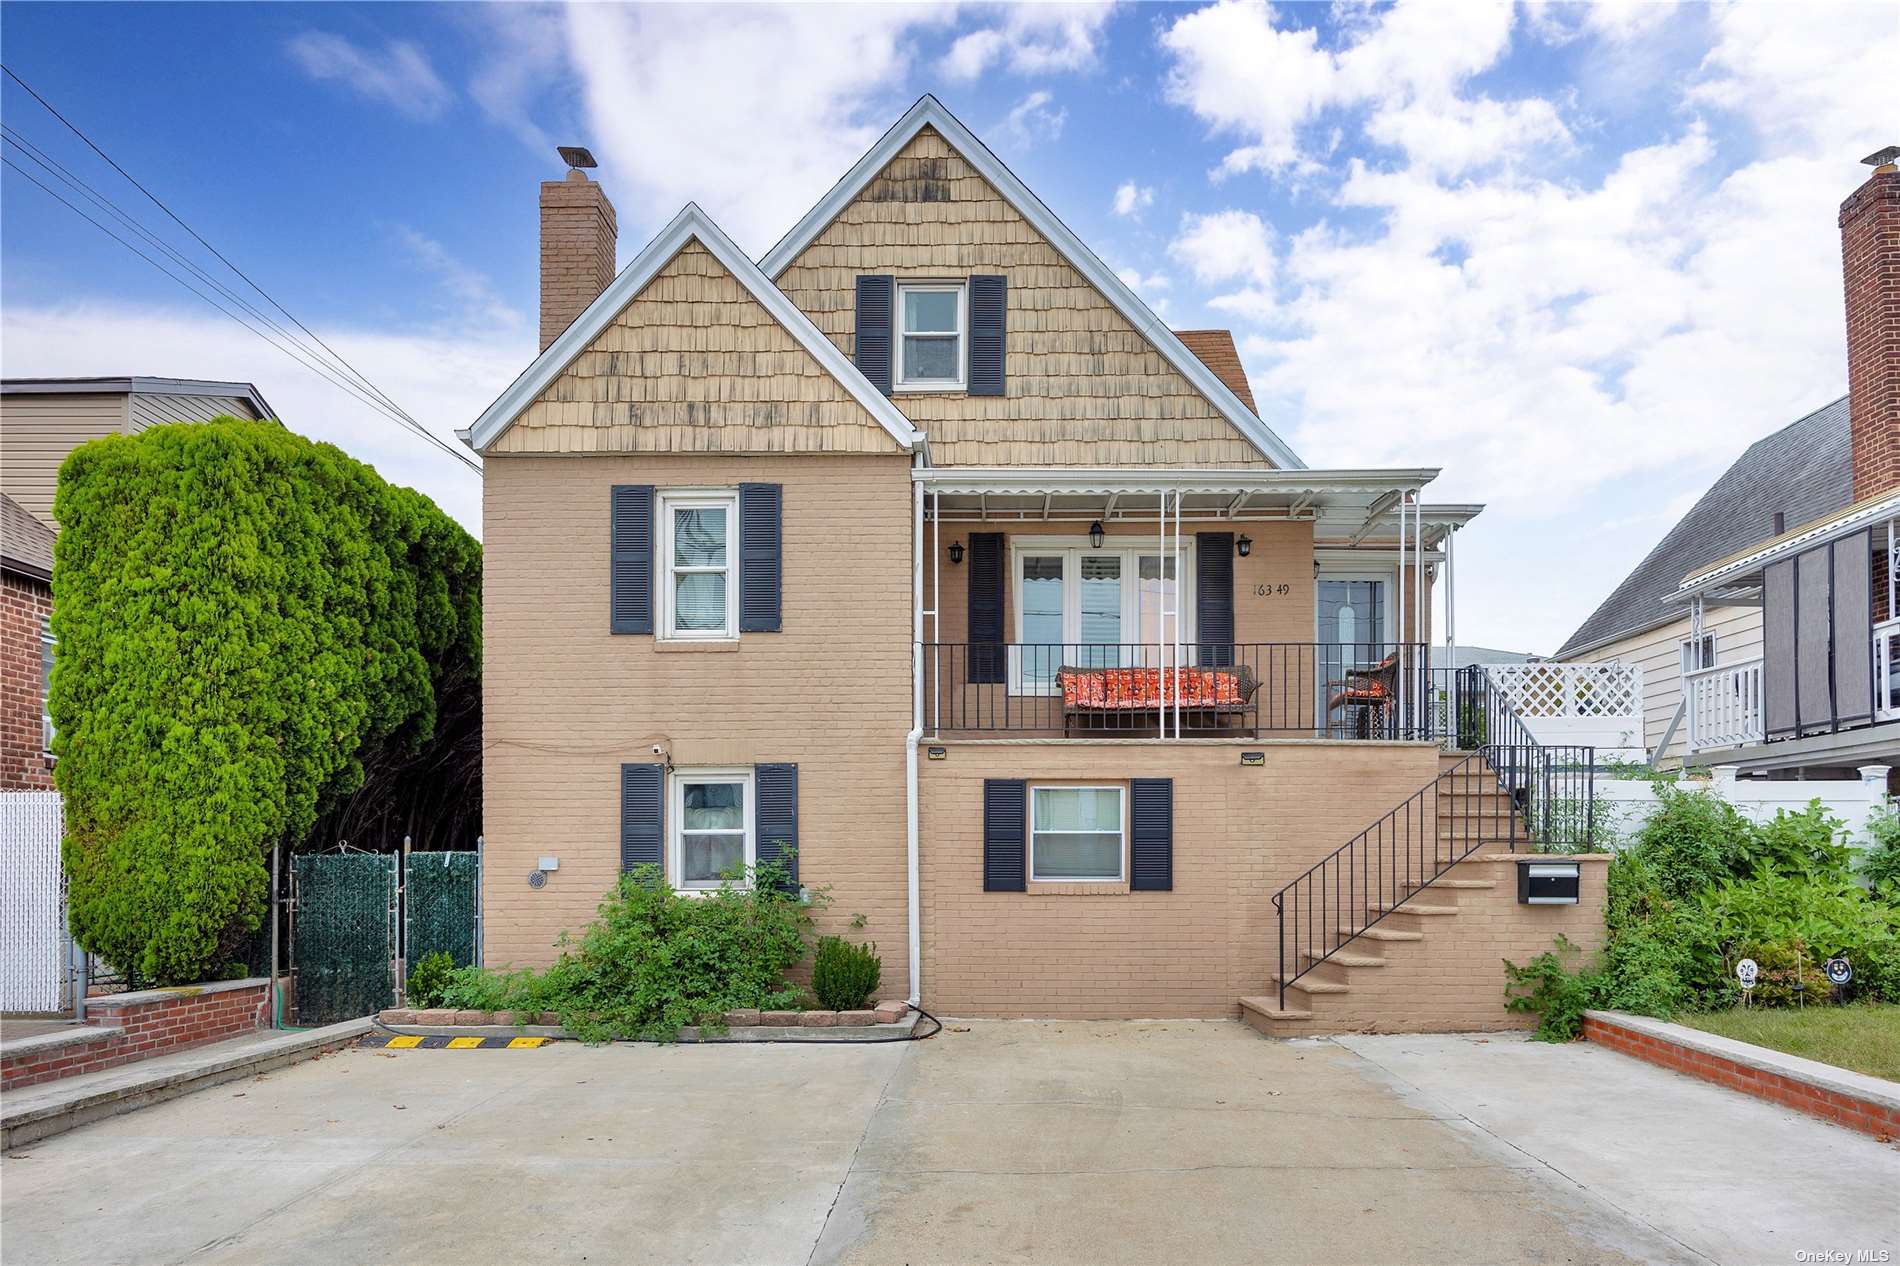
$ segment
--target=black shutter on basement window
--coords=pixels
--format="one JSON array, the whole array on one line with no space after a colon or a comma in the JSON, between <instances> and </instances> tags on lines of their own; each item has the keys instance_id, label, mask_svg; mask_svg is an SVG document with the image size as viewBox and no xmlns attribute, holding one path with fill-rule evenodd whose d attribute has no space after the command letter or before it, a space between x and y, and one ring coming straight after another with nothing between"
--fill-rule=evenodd
<instances>
[{"instance_id":1,"label":"black shutter on basement window","mask_svg":"<svg viewBox=\"0 0 1900 1266\"><path fill-rule=\"evenodd\" d=\"M798 888L798 808L797 765L789 763L766 763L754 765L756 852L756 862L782 861L787 865L789 888Z\"/></svg>"},{"instance_id":2,"label":"black shutter on basement window","mask_svg":"<svg viewBox=\"0 0 1900 1266\"><path fill-rule=\"evenodd\" d=\"M892 393L894 277L887 275L865 275L857 278L856 293L855 364L866 379L882 393L888 395Z\"/></svg>"},{"instance_id":3,"label":"black shutter on basement window","mask_svg":"<svg viewBox=\"0 0 1900 1266\"><path fill-rule=\"evenodd\" d=\"M983 886L985 891L1026 891L1027 784L1022 779L986 779L984 783Z\"/></svg>"},{"instance_id":4,"label":"black shutter on basement window","mask_svg":"<svg viewBox=\"0 0 1900 1266\"><path fill-rule=\"evenodd\" d=\"M1130 783L1131 875L1130 886L1133 891L1172 891L1172 820L1173 800L1171 779L1133 779Z\"/></svg>"},{"instance_id":5,"label":"black shutter on basement window","mask_svg":"<svg viewBox=\"0 0 1900 1266\"><path fill-rule=\"evenodd\" d=\"M620 859L623 873L640 865L663 866L664 814L664 767L659 764L628 763L621 766L621 826Z\"/></svg>"},{"instance_id":6,"label":"black shutter on basement window","mask_svg":"<svg viewBox=\"0 0 1900 1266\"><path fill-rule=\"evenodd\" d=\"M782 485L743 482L739 485L740 561L739 625L741 632L777 632L781 630L782 599Z\"/></svg>"},{"instance_id":7,"label":"black shutter on basement window","mask_svg":"<svg viewBox=\"0 0 1900 1266\"><path fill-rule=\"evenodd\" d=\"M1004 612L1006 579L1004 541L1003 533L971 533L968 538L968 613L967 680L974 684L1003 683L1006 676L1006 650L1004 634Z\"/></svg>"},{"instance_id":8,"label":"black shutter on basement window","mask_svg":"<svg viewBox=\"0 0 1900 1266\"><path fill-rule=\"evenodd\" d=\"M1196 533L1196 559L1197 577L1196 598L1197 638L1200 666L1229 666L1235 663L1234 572L1234 533Z\"/></svg>"},{"instance_id":9,"label":"black shutter on basement window","mask_svg":"<svg viewBox=\"0 0 1900 1266\"><path fill-rule=\"evenodd\" d=\"M653 579L654 489L651 485L615 485L610 491L610 631L614 634L653 634Z\"/></svg>"},{"instance_id":10,"label":"black shutter on basement window","mask_svg":"<svg viewBox=\"0 0 1900 1266\"><path fill-rule=\"evenodd\" d=\"M1005 396L1006 320L1006 277L973 275L969 279L970 334L968 392L972 396Z\"/></svg>"}]
</instances>

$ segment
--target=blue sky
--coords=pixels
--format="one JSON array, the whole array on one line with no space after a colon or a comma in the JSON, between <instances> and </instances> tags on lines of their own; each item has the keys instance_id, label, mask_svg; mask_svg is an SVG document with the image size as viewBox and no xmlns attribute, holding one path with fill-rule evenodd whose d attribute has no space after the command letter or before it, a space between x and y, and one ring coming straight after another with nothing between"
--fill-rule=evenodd
<instances>
[{"instance_id":1,"label":"blue sky","mask_svg":"<svg viewBox=\"0 0 1900 1266\"><path fill-rule=\"evenodd\" d=\"M1460 540L1460 639L1550 652L1745 444L1845 391L1836 205L1862 178L1858 157L1900 136L1885 80L1900 41L1891 6L1262 5L865 6L7 5L0 15L5 62L432 430L466 426L534 353L536 182L559 174L555 143L590 144L619 211L623 262L690 197L760 254L921 91L936 92L1174 325L1234 328L1267 420L1314 465L1435 464L1446 470L1431 496L1491 506ZM0 182L0 365L7 375L128 372L251 379L297 430L335 441L479 527L479 481L218 315L8 170ZM156 229L157 213L10 81L0 102L7 124Z\"/></svg>"}]
</instances>

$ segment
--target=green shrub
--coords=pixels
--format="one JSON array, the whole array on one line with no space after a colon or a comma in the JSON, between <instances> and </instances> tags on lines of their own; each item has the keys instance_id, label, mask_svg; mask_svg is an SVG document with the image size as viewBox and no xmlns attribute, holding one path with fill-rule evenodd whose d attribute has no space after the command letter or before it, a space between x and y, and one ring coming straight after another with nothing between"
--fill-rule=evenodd
<instances>
[{"instance_id":1,"label":"green shrub","mask_svg":"<svg viewBox=\"0 0 1900 1266\"><path fill-rule=\"evenodd\" d=\"M443 1007L443 996L456 971L452 955L446 951L437 951L421 958L410 973L405 992L406 1001L411 1007L429 1009Z\"/></svg>"},{"instance_id":2,"label":"green shrub","mask_svg":"<svg viewBox=\"0 0 1900 1266\"><path fill-rule=\"evenodd\" d=\"M561 957L544 972L461 969L444 992L444 1005L471 1009L557 1012L564 1028L585 1040L640 1039L671 1042L686 1025L722 1028L721 1013L736 1008L785 1009L803 994L784 978L808 951L813 909L825 899L821 891L811 906L801 900L784 862L760 863L746 879L725 879L717 889L689 897L676 894L657 867L643 866L625 874L598 908L597 918L576 938L563 935Z\"/></svg>"},{"instance_id":3,"label":"green shrub","mask_svg":"<svg viewBox=\"0 0 1900 1266\"><path fill-rule=\"evenodd\" d=\"M1860 860L1860 873L1870 886L1878 890L1890 890L1890 900L1900 901L1900 813L1891 798L1869 815L1867 831L1873 843Z\"/></svg>"},{"instance_id":4,"label":"green shrub","mask_svg":"<svg viewBox=\"0 0 1900 1266\"><path fill-rule=\"evenodd\" d=\"M1756 828L1728 802L1703 790L1659 784L1654 787L1659 806L1636 833L1633 847L1644 855L1663 894L1673 899L1691 896L1708 883L1738 873L1738 865L1750 847Z\"/></svg>"},{"instance_id":5,"label":"green shrub","mask_svg":"<svg viewBox=\"0 0 1900 1266\"><path fill-rule=\"evenodd\" d=\"M1564 1042L1573 1040L1582 1034L1583 1012L1595 1005L1596 981L1586 972L1571 969L1566 961L1578 957L1579 948L1560 934L1554 951L1545 951L1521 967L1505 959L1507 1009L1515 1013L1534 1014L1540 1018L1534 1037L1543 1041Z\"/></svg>"},{"instance_id":6,"label":"green shrub","mask_svg":"<svg viewBox=\"0 0 1900 1266\"><path fill-rule=\"evenodd\" d=\"M812 980L813 991L823 1009L843 1011L862 1009L877 991L881 978L881 958L875 953L876 945L854 945L837 936L825 936L819 941L815 955Z\"/></svg>"},{"instance_id":7,"label":"green shrub","mask_svg":"<svg viewBox=\"0 0 1900 1266\"><path fill-rule=\"evenodd\" d=\"M1806 873L1816 875L1844 875L1849 871L1851 852L1842 838L1843 822L1828 815L1818 797L1799 813L1778 810L1773 820L1752 832L1737 863L1739 872L1750 874L1764 867L1779 873Z\"/></svg>"},{"instance_id":8,"label":"green shrub","mask_svg":"<svg viewBox=\"0 0 1900 1266\"><path fill-rule=\"evenodd\" d=\"M322 812L363 786L366 760L412 752L430 740L437 719L437 686L446 674L465 682L479 671L480 546L425 497L387 484L369 467L270 422L224 420L165 426L84 443L66 457L57 488L53 632L59 645L48 704L56 726L56 781L64 799L71 930L84 947L150 981L192 981L236 954L263 917L271 847L302 841Z\"/></svg>"}]
</instances>

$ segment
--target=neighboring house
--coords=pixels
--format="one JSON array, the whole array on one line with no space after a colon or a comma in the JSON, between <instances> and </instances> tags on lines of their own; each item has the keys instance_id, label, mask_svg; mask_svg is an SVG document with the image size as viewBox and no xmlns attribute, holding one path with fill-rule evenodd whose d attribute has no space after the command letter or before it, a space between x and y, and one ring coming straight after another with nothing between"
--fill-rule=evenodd
<instances>
[{"instance_id":1,"label":"neighboring house","mask_svg":"<svg viewBox=\"0 0 1900 1266\"><path fill-rule=\"evenodd\" d=\"M9 496L0 492L0 790L45 789L52 787L51 724L44 708L52 660L52 637L50 627L53 532Z\"/></svg>"},{"instance_id":2,"label":"neighboring house","mask_svg":"<svg viewBox=\"0 0 1900 1266\"><path fill-rule=\"evenodd\" d=\"M1541 658L1533 654L1464 644L1449 646L1441 644L1431 649L1431 662L1435 671L1450 671L1470 667L1529 663Z\"/></svg>"},{"instance_id":3,"label":"neighboring house","mask_svg":"<svg viewBox=\"0 0 1900 1266\"><path fill-rule=\"evenodd\" d=\"M1857 779L1863 766L1900 766L1900 622L1894 619L1896 521L1900 519L1900 176L1892 147L1867 160L1876 170L1840 208L1850 393L1754 444L1559 650L1556 660L1629 662L1643 667L1648 737L1663 763L1735 766L1746 776Z\"/></svg>"},{"instance_id":4,"label":"neighboring house","mask_svg":"<svg viewBox=\"0 0 1900 1266\"><path fill-rule=\"evenodd\" d=\"M52 510L59 466L78 444L112 434L131 434L162 422L207 420L220 415L259 419L274 415L251 384L134 376L111 378L0 379L0 582L4 582L4 626L0 631L0 789L52 787L51 724L44 705L55 650L50 627L55 523Z\"/></svg>"},{"instance_id":5,"label":"neighboring house","mask_svg":"<svg viewBox=\"0 0 1900 1266\"><path fill-rule=\"evenodd\" d=\"M541 186L542 353L463 436L484 458L484 954L490 965L547 963L559 933L581 929L624 869L653 864L681 891L705 890L730 865L793 856L797 882L832 896L820 925L881 946L885 991L954 1015L1222 1016L1349 943L1286 1003L1247 1002L1261 1022L1303 1022L1315 1001L1353 994L1329 1023L1392 1028L1505 1025L1498 954L1536 954L1558 930L1590 942L1596 907L1519 907L1510 878L1433 889L1445 914L1464 896L1489 903L1481 934L1403 912L1385 928L1435 923L1438 957L1391 961L1381 988L1337 981L1421 938L1409 930L1362 940L1383 874L1289 951L1275 905L1313 912L1289 884L1376 824L1408 823L1417 867L1463 811L1453 789L1429 808L1443 758L1426 687L1431 581L1448 563L1447 538L1481 507L1422 502L1435 468L1310 470L1258 412L1227 333L1169 330L1004 164L930 96L911 110L757 263L691 203L615 275L615 210L581 170ZM1467 789L1502 830L1497 774L1467 765ZM1392 848L1339 855L1402 874Z\"/></svg>"},{"instance_id":6,"label":"neighboring house","mask_svg":"<svg viewBox=\"0 0 1900 1266\"><path fill-rule=\"evenodd\" d=\"M1680 712L1684 674L1760 655L1762 614L1758 606L1732 606L1709 612L1698 641L1691 643L1688 611L1669 602L1684 577L1702 567L1771 538L1788 525L1803 524L1842 508L1852 499L1849 411L1844 397L1753 443L1550 658L1563 662L1616 662L1642 669L1645 745L1658 766L1680 767L1689 751L1688 727Z\"/></svg>"},{"instance_id":7,"label":"neighboring house","mask_svg":"<svg viewBox=\"0 0 1900 1266\"><path fill-rule=\"evenodd\" d=\"M241 383L133 376L113 378L48 378L0 380L0 489L47 525L53 526L51 511L59 466L77 444L111 434L133 434L159 422L206 421L221 415L255 419L275 416L253 385Z\"/></svg>"}]
</instances>

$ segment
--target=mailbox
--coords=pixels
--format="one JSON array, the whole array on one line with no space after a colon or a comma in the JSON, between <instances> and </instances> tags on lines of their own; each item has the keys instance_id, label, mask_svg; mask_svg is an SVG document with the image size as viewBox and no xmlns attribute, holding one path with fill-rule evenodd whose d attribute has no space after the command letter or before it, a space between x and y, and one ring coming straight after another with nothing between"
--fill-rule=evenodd
<instances>
[{"instance_id":1,"label":"mailbox","mask_svg":"<svg viewBox=\"0 0 1900 1266\"><path fill-rule=\"evenodd\" d=\"M1520 904L1578 904L1580 896L1580 863L1563 861L1522 859L1518 863L1517 895Z\"/></svg>"}]
</instances>

